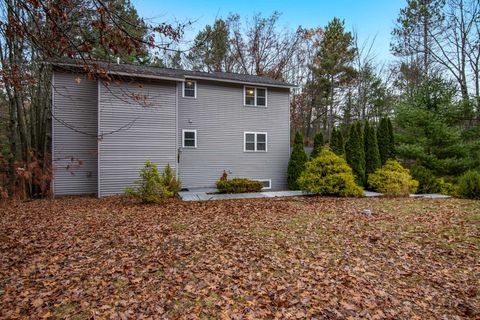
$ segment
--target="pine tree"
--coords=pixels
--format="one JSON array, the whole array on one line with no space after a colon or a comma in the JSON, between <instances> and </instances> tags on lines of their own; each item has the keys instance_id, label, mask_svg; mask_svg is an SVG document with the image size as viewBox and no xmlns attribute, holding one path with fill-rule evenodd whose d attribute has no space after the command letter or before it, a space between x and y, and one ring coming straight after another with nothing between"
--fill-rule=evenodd
<instances>
[{"instance_id":1,"label":"pine tree","mask_svg":"<svg viewBox=\"0 0 480 320\"><path fill-rule=\"evenodd\" d=\"M387 118L388 136L388 159L393 159L394 161L396 156L395 147L395 143L394 138L393 127L390 118Z\"/></svg>"},{"instance_id":2,"label":"pine tree","mask_svg":"<svg viewBox=\"0 0 480 320\"><path fill-rule=\"evenodd\" d=\"M356 178L357 183L360 185L365 185L365 157L363 140L362 136L361 125L356 124L352 124L349 131L349 136L345 146L347 163L350 165Z\"/></svg>"},{"instance_id":3,"label":"pine tree","mask_svg":"<svg viewBox=\"0 0 480 320\"><path fill-rule=\"evenodd\" d=\"M366 177L368 177L368 174L375 172L375 170L381 167L381 162L378 144L375 129L368 121L365 123L364 136L365 142L364 146L365 154L365 167Z\"/></svg>"},{"instance_id":4,"label":"pine tree","mask_svg":"<svg viewBox=\"0 0 480 320\"><path fill-rule=\"evenodd\" d=\"M295 136L293 148L288 165L288 175L287 179L289 190L298 190L298 185L297 180L300 175L305 169L305 164L308 160L308 157L304 150L304 146L303 137L300 131L297 131Z\"/></svg>"},{"instance_id":5,"label":"pine tree","mask_svg":"<svg viewBox=\"0 0 480 320\"><path fill-rule=\"evenodd\" d=\"M314 138L314 144L313 149L311 153L310 158L313 159L317 157L321 152L324 144L323 134L320 132L316 134Z\"/></svg>"},{"instance_id":6,"label":"pine tree","mask_svg":"<svg viewBox=\"0 0 480 320\"><path fill-rule=\"evenodd\" d=\"M318 99L322 101L322 106L326 112L325 117L326 131L328 135L334 127L335 117L335 109L338 103L341 99L338 88L346 87L356 80L356 71L352 64L356 58L357 52L353 34L345 30L345 22L337 18L333 18L324 29L323 37L318 46L318 50L312 68L314 78L312 83L318 93Z\"/></svg>"},{"instance_id":7,"label":"pine tree","mask_svg":"<svg viewBox=\"0 0 480 320\"><path fill-rule=\"evenodd\" d=\"M345 153L345 146L344 144L342 130L334 128L333 129L331 138L330 143L330 149L336 154L340 156L344 155Z\"/></svg>"},{"instance_id":8,"label":"pine tree","mask_svg":"<svg viewBox=\"0 0 480 320\"><path fill-rule=\"evenodd\" d=\"M382 118L380 121L377 131L377 141L379 149L381 164L384 165L389 158L389 140L390 140L388 131L388 122L387 118Z\"/></svg>"}]
</instances>

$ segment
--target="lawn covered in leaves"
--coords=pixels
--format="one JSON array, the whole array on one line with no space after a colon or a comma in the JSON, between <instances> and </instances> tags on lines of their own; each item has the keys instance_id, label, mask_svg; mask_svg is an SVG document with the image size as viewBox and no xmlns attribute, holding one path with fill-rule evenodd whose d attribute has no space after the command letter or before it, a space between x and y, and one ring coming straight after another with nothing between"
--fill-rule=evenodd
<instances>
[{"instance_id":1,"label":"lawn covered in leaves","mask_svg":"<svg viewBox=\"0 0 480 320\"><path fill-rule=\"evenodd\" d=\"M480 315L480 202L450 199L443 200L419 199L347 199L300 197L294 198L221 201L196 203L185 203L173 200L161 205L139 205L120 198L69 198L0 205L0 317L5 319L26 318L74 319L105 318L130 319L272 319L356 319L478 319ZM371 209L373 216L362 214L363 209Z\"/></svg>"}]
</instances>

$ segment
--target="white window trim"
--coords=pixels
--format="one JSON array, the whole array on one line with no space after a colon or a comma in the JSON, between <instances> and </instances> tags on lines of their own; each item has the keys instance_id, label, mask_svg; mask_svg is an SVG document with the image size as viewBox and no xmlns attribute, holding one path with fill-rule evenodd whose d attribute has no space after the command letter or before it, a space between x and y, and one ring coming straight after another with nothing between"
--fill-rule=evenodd
<instances>
[{"instance_id":1,"label":"white window trim","mask_svg":"<svg viewBox=\"0 0 480 320\"><path fill-rule=\"evenodd\" d=\"M266 87L258 87L246 85L243 88L243 105L246 107L250 107L267 108L268 104L268 91ZM253 88L254 90L254 105L252 105L246 104L246 90L247 86L249 88ZM264 89L265 91L265 105L257 105L257 89Z\"/></svg>"},{"instance_id":2,"label":"white window trim","mask_svg":"<svg viewBox=\"0 0 480 320\"><path fill-rule=\"evenodd\" d=\"M195 99L197 98L197 81L195 80L186 79L186 80L182 82L182 98L186 98ZM194 83L195 85L194 93L194 97L186 96L185 95L185 83L186 81L190 81Z\"/></svg>"},{"instance_id":3,"label":"white window trim","mask_svg":"<svg viewBox=\"0 0 480 320\"><path fill-rule=\"evenodd\" d=\"M262 190L271 190L272 186L272 184L271 179L254 179L254 181L264 182L267 181L269 182L269 187L263 187Z\"/></svg>"},{"instance_id":4,"label":"white window trim","mask_svg":"<svg viewBox=\"0 0 480 320\"><path fill-rule=\"evenodd\" d=\"M267 132L244 132L244 145L243 143L244 148L244 152L251 153L255 152L262 153L266 153L268 150L268 136ZM254 150L246 150L246 135L249 134L254 134ZM265 134L265 150L257 150L257 135L260 134Z\"/></svg>"},{"instance_id":5,"label":"white window trim","mask_svg":"<svg viewBox=\"0 0 480 320\"><path fill-rule=\"evenodd\" d=\"M182 148L193 149L193 148L197 148L197 138L198 140L197 134L197 130L189 129L183 129L182 132ZM194 132L195 136L195 141L194 139L195 144L194 147L190 146L185 146L185 133L187 133L188 132Z\"/></svg>"}]
</instances>

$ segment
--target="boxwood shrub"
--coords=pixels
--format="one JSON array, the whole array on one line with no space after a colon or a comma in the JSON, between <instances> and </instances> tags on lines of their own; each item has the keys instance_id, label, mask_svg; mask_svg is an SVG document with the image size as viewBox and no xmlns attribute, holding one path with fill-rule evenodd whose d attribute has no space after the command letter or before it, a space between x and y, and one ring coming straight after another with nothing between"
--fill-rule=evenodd
<instances>
[{"instance_id":1,"label":"boxwood shrub","mask_svg":"<svg viewBox=\"0 0 480 320\"><path fill-rule=\"evenodd\" d=\"M258 181L251 180L244 178L235 178L231 179L221 179L216 182L216 186L220 193L239 193L252 192L256 192L260 191L263 187L262 183Z\"/></svg>"},{"instance_id":2,"label":"boxwood shrub","mask_svg":"<svg viewBox=\"0 0 480 320\"><path fill-rule=\"evenodd\" d=\"M306 164L306 168L302 173L298 180L298 184L301 190L311 192L317 193L320 195L326 195L348 197L359 197L363 196L363 189L357 185L351 169L344 158L339 156L327 149L323 149L319 155Z\"/></svg>"},{"instance_id":3,"label":"boxwood shrub","mask_svg":"<svg viewBox=\"0 0 480 320\"><path fill-rule=\"evenodd\" d=\"M414 180L411 176L408 169L404 168L398 161L388 160L385 165L378 169L373 173L369 175L368 180L369 186L375 191L392 196L407 196L411 193L415 193L418 188L418 181Z\"/></svg>"}]
</instances>

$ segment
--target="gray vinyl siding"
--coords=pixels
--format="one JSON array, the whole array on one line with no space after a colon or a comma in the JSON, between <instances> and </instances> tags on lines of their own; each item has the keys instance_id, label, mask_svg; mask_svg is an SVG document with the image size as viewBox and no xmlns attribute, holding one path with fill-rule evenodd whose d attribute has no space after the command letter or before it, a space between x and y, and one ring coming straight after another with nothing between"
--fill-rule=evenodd
<instances>
[{"instance_id":1,"label":"gray vinyl siding","mask_svg":"<svg viewBox=\"0 0 480 320\"><path fill-rule=\"evenodd\" d=\"M97 194L97 81L86 79L84 75L80 74L61 72L54 72L53 81L53 91L52 95L53 101L52 139L53 181L53 191L55 195Z\"/></svg>"},{"instance_id":2,"label":"gray vinyl siding","mask_svg":"<svg viewBox=\"0 0 480 320\"><path fill-rule=\"evenodd\" d=\"M100 98L99 103L99 133L103 136L99 145L99 196L105 196L124 193L125 187L132 185L139 176L139 171L143 166L146 160L152 160L161 170L168 163L176 170L176 83L163 81L127 82L119 82L113 81L106 85L102 81L99 85Z\"/></svg>"},{"instance_id":3,"label":"gray vinyl siding","mask_svg":"<svg viewBox=\"0 0 480 320\"><path fill-rule=\"evenodd\" d=\"M179 173L183 186L188 187L211 187L219 179L224 169L231 173L228 177L243 177L253 179L271 179L273 190L287 189L287 169L289 157L289 89L267 88L267 108L255 107L247 107L243 105L243 85L239 85L198 80L197 85L197 98L182 98L182 85L178 84L179 109L178 138L178 147L182 146L182 130L188 129L197 130L197 149L181 148L180 156ZM268 151L263 153L256 153L244 152L244 132L267 132L268 146Z\"/></svg>"}]
</instances>

